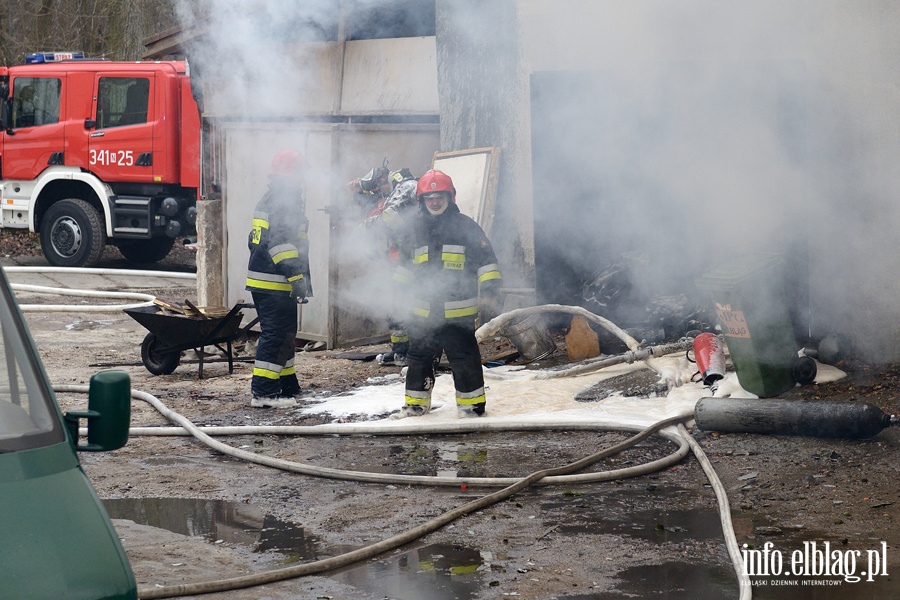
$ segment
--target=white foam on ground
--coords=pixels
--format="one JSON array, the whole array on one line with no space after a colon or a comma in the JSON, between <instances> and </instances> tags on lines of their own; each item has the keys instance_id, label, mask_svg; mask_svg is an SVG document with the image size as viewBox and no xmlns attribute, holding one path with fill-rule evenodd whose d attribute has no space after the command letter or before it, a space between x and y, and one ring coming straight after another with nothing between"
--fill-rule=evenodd
<instances>
[{"instance_id":1,"label":"white foam on ground","mask_svg":"<svg viewBox=\"0 0 900 600\"><path fill-rule=\"evenodd\" d=\"M545 379L547 372L513 367L501 367L486 370L487 414L477 421L511 418L531 423L540 422L549 424L574 420L620 422L624 425L642 426L691 410L700 398L712 396L740 399L758 398L741 387L734 372L730 371L718 384L715 392L698 382L691 381L697 367L685 359L682 352L633 364L619 364L584 375ZM343 395L321 399L301 410L302 414L326 414L337 420L353 417L364 419L395 413L380 420L391 428L458 419L452 375L443 374L437 377L432 396L432 411L424 416L397 420L396 412L404 405L404 381L363 387ZM652 368L657 373L660 382L669 385L669 392L664 397L638 398L616 393L600 401L582 402L574 401L578 394L604 380L638 370ZM820 363L816 382L834 381L845 375L841 370Z\"/></svg>"}]
</instances>

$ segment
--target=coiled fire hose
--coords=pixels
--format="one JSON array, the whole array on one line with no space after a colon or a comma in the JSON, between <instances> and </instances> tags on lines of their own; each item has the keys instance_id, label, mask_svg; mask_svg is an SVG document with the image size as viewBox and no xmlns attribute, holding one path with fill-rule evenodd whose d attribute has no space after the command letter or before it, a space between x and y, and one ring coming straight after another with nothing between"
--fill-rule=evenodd
<instances>
[{"instance_id":1,"label":"coiled fire hose","mask_svg":"<svg viewBox=\"0 0 900 600\"><path fill-rule=\"evenodd\" d=\"M651 473L683 459L689 447L697 456L716 493L727 547L737 575L740 589L740 600L752 598L749 578L742 572L740 554L730 519L730 510L724 488L702 451L681 423L692 418L694 412L688 411L652 424L623 442L567 465L539 471L522 478L447 478L366 473L314 467L258 455L240 450L213 440L206 431L213 430L217 435L262 432L274 434L332 435L338 433L396 435L400 433L410 433L410 429L368 425L335 425L296 427L252 427L200 428L181 415L165 407L163 403L148 393L133 390L132 397L149 403L169 419L205 444L220 452L268 466L316 476L350 480L439 485L503 485L507 487L461 506L421 525L376 543L339 556L299 565L246 576L197 583L139 589L139 598L166 598L246 588L324 572L365 560L410 542L436 530L461 517L506 499L530 485L619 479ZM613 471L576 475L572 473L633 446L658 431L668 439L679 442L679 449L669 456L646 464ZM575 428L565 424L530 426L475 421L414 428L413 433L495 431ZM585 424L582 420L579 429L636 429L614 423ZM55 391L87 393L88 386L57 386ZM660 431L679 423L677 433ZM140 428L145 435L158 428Z\"/></svg>"}]
</instances>

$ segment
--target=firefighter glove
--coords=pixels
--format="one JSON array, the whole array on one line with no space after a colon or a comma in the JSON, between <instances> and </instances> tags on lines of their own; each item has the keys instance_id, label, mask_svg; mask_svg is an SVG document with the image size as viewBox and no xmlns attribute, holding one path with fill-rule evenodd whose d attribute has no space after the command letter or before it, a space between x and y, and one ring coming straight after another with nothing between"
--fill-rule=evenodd
<instances>
[{"instance_id":1,"label":"firefighter glove","mask_svg":"<svg viewBox=\"0 0 900 600\"><path fill-rule=\"evenodd\" d=\"M308 285L305 278L301 278L291 281L291 288L292 286L291 297L293 298L299 303L303 303L308 294Z\"/></svg>"}]
</instances>

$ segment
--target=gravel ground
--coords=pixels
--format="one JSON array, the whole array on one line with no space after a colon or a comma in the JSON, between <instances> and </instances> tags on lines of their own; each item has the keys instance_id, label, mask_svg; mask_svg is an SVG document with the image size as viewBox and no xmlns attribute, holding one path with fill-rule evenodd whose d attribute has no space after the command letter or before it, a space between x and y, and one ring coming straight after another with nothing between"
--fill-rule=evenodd
<instances>
[{"instance_id":1,"label":"gravel ground","mask_svg":"<svg viewBox=\"0 0 900 600\"><path fill-rule=\"evenodd\" d=\"M718 523L715 497L696 459L689 456L676 465L649 475L603 483L532 487L461 519L412 543L355 566L259 587L198 596L234 600L266 598L624 598L628 597L737 598L737 587ZM113 453L81 455L83 466L115 518L119 506L128 516L115 521L141 586L171 585L239 576L329 557L382 540L489 492L475 487L423 487L323 479L244 463L186 437L133 436L126 447ZM857 440L692 431L724 483L739 543L754 551L769 542L786 557L805 543L829 544L835 558L860 557L856 573L873 551L884 549L886 576L831 587L791 586L824 577L755 578L754 598L894 598L900 595L900 529L896 528L900 503L899 429L891 428L871 439ZM327 420L295 410L252 409L248 404L250 362L239 361L230 375L222 362L206 365L207 378L198 379L196 365L185 361L171 376L151 376L140 363L139 346L146 330L123 314L28 313L27 320L54 385L86 383L89 374L111 366L129 371L134 389L147 391L198 425L310 425ZM581 458L627 437L624 433L559 431L543 433L480 433L391 437L303 437L264 435L230 436L223 442L259 455L365 472L516 477ZM900 369L893 365L865 365L846 360L838 364L849 376L834 383L798 387L783 396L790 399L867 401L891 414L900 414ZM357 388L372 378L397 375L397 369L340 357L341 352L375 353L387 347L372 347L298 353L302 384L320 399ZM220 521L212 536L142 524L150 509L169 511L176 500L199 502ZM656 436L597 465L598 470L640 464L671 452L672 445ZM652 372L639 371L605 383L607 392L626 390L636 403L660 389ZM145 402L133 403L133 425L167 425L167 420ZM272 532L301 531L302 550L271 542ZM161 265L186 271L193 267L193 255L181 249ZM155 290L161 298L191 298L189 288ZM78 394L59 394L64 410L84 407ZM25 256L23 246L10 247L4 232L0 256ZM122 259L109 249L103 263L116 266ZM564 362L564 341L558 338L557 362ZM252 348L244 348L237 358L249 360ZM497 344L483 349L486 355L501 349ZM256 534L239 535L256 526Z\"/></svg>"}]
</instances>

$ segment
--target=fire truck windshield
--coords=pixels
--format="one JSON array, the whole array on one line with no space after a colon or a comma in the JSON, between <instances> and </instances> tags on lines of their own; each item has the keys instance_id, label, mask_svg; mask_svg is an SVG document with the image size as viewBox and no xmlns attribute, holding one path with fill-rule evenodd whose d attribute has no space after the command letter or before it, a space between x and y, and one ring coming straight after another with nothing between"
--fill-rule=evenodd
<instances>
[{"instance_id":1,"label":"fire truck windshield","mask_svg":"<svg viewBox=\"0 0 900 600\"><path fill-rule=\"evenodd\" d=\"M61 83L60 79L53 77L19 77L14 80L13 89L13 128L29 127L50 124L59 122Z\"/></svg>"}]
</instances>

